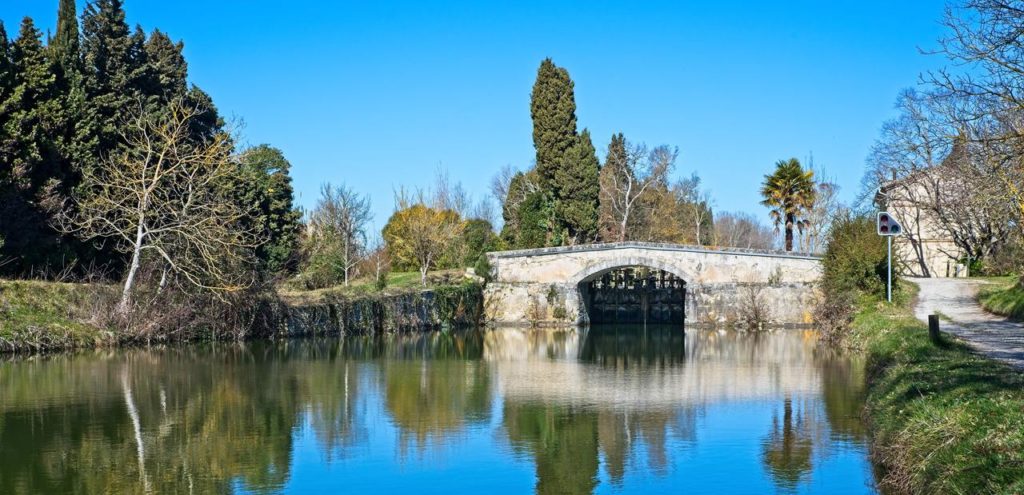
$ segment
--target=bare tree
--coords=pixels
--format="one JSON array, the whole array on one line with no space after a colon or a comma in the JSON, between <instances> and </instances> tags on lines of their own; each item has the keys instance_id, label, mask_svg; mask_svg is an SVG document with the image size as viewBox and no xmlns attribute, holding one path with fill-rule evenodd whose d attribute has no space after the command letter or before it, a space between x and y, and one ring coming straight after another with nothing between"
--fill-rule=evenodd
<instances>
[{"instance_id":1,"label":"bare tree","mask_svg":"<svg viewBox=\"0 0 1024 495\"><path fill-rule=\"evenodd\" d=\"M956 109L953 117L959 136L965 138L971 154L984 156L973 165L985 164L986 177L994 177L1001 183L995 196L1011 203L1016 210L1014 214L1018 237L1024 224L1024 130L1024 38L1020 35L1024 27L1024 6L1018 1L994 0L967 0L954 7L947 8L944 23L948 34L940 42L938 53L945 54L956 66L970 69L957 73L945 70L927 74L925 80L935 86L937 94Z\"/></svg>"},{"instance_id":2,"label":"bare tree","mask_svg":"<svg viewBox=\"0 0 1024 495\"><path fill-rule=\"evenodd\" d=\"M690 177L677 182L675 188L680 202L683 207L682 212L684 220L693 231L695 244L703 244L705 238L709 238L712 233L705 231L705 227L710 225L712 218L712 199L710 191L701 188L701 179L695 171Z\"/></svg>"},{"instance_id":3,"label":"bare tree","mask_svg":"<svg viewBox=\"0 0 1024 495\"><path fill-rule=\"evenodd\" d=\"M920 172L936 168L948 154L951 144L951 130L932 101L913 90L906 90L900 94L896 106L900 113L898 117L883 124L881 135L872 148L868 161L868 170L862 183L861 203L874 201L893 206L893 214L904 227L904 232L917 263L907 268L913 273L926 277L930 276L924 240L934 235L930 230L929 214L938 188L939 176Z\"/></svg>"},{"instance_id":4,"label":"bare tree","mask_svg":"<svg viewBox=\"0 0 1024 495\"><path fill-rule=\"evenodd\" d=\"M58 217L58 226L64 231L88 239L111 239L119 250L130 254L130 261L123 285L118 312L128 311L144 253L154 253L172 273L180 276L196 287L207 290L234 291L250 286L254 281L252 270L252 250L264 240L261 236L244 228L239 221L244 214L229 193L238 167L232 157L232 141L227 134L219 133L204 141L197 140L189 130L202 110L175 99L163 113L153 115L136 108L126 118L122 136L125 146L102 167L84 170L79 194L72 199L73 205Z\"/></svg>"},{"instance_id":5,"label":"bare tree","mask_svg":"<svg viewBox=\"0 0 1024 495\"><path fill-rule=\"evenodd\" d=\"M462 186L461 182L451 180L447 170L439 167L435 176L435 185L431 191L430 206L436 209L453 211L463 218L469 217L471 213L472 199Z\"/></svg>"},{"instance_id":6,"label":"bare tree","mask_svg":"<svg viewBox=\"0 0 1024 495\"><path fill-rule=\"evenodd\" d=\"M1006 124L1006 116L993 112L981 117L985 112L974 107L984 102L955 99L949 96L922 95L909 91L902 94L899 101L900 116L884 125L882 136L873 148L865 181L864 200L875 187L874 201L889 209L902 225L915 262L907 267L912 273L922 276L934 276L929 265L929 249L936 249L952 259L967 257L978 259L989 257L1002 246L1019 223L1020 211L1015 211L1011 184L1019 183L1019 158ZM937 242L948 238L953 245Z\"/></svg>"},{"instance_id":7,"label":"bare tree","mask_svg":"<svg viewBox=\"0 0 1024 495\"><path fill-rule=\"evenodd\" d=\"M372 218L369 199L342 185L336 188L329 183L321 186L321 196L311 214L308 230L309 238L312 242L314 255L324 256L329 263L342 271L345 286L349 285L351 271L362 259L365 253L366 241L366 226Z\"/></svg>"},{"instance_id":8,"label":"bare tree","mask_svg":"<svg viewBox=\"0 0 1024 495\"><path fill-rule=\"evenodd\" d=\"M762 224L753 215L746 213L734 213L725 212L716 214L714 224L714 244L718 246L766 250L773 248L775 237L772 228Z\"/></svg>"},{"instance_id":9,"label":"bare tree","mask_svg":"<svg viewBox=\"0 0 1024 495\"><path fill-rule=\"evenodd\" d=\"M601 172L601 186L600 199L612 217L610 221L614 230L612 234L620 242L627 240L631 226L635 221L641 207L641 200L645 194L653 185L667 182L668 174L674 166L679 150L664 145L659 146L648 152L646 145L627 145L625 164L604 167Z\"/></svg>"},{"instance_id":10,"label":"bare tree","mask_svg":"<svg viewBox=\"0 0 1024 495\"><path fill-rule=\"evenodd\" d=\"M508 197L509 188L513 178L519 171L510 164L506 164L493 176L490 182L490 191L493 198L499 205L505 203Z\"/></svg>"},{"instance_id":11,"label":"bare tree","mask_svg":"<svg viewBox=\"0 0 1024 495\"><path fill-rule=\"evenodd\" d=\"M390 272L391 260L382 236L378 234L374 236L369 244L369 253L367 259L371 266L374 273L375 285L380 288L386 286L386 278Z\"/></svg>"},{"instance_id":12,"label":"bare tree","mask_svg":"<svg viewBox=\"0 0 1024 495\"><path fill-rule=\"evenodd\" d=\"M807 253L818 253L824 250L827 232L831 225L833 219L842 206L838 199L839 186L833 182L824 180L815 184L816 190L814 203L807 211L804 219L799 242L800 249Z\"/></svg>"}]
</instances>

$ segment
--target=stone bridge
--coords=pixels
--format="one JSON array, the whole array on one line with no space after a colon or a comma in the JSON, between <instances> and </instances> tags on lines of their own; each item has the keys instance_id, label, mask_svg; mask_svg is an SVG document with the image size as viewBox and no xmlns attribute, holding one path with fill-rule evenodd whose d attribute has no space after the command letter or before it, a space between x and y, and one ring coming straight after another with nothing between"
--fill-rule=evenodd
<instances>
[{"instance_id":1,"label":"stone bridge","mask_svg":"<svg viewBox=\"0 0 1024 495\"><path fill-rule=\"evenodd\" d=\"M715 325L736 323L760 309L762 320L771 325L809 325L816 292L814 286L821 273L820 258L783 252L634 242L623 242L487 253L492 269L492 280L485 291L485 307L489 321L501 324L554 325L608 322L618 315L630 323L638 317L645 322L680 323L684 317L687 325Z\"/></svg>"}]
</instances>

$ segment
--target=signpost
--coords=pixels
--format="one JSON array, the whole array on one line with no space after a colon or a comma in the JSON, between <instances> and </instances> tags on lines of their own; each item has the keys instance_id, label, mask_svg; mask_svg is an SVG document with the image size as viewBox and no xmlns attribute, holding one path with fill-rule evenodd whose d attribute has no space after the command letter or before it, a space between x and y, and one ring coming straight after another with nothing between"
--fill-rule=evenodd
<instances>
[{"instance_id":1,"label":"signpost","mask_svg":"<svg viewBox=\"0 0 1024 495\"><path fill-rule=\"evenodd\" d=\"M887 238L887 247L888 251L887 258L887 301L892 303L892 237L897 236L902 234L902 226L887 212L877 212L876 226L878 235L883 236Z\"/></svg>"}]
</instances>

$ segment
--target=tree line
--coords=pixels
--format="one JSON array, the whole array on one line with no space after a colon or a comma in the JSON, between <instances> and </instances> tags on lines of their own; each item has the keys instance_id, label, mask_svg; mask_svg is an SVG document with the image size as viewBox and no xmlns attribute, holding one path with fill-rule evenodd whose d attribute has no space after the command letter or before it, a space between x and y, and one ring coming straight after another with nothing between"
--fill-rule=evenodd
<instances>
[{"instance_id":1,"label":"tree line","mask_svg":"<svg viewBox=\"0 0 1024 495\"><path fill-rule=\"evenodd\" d=\"M775 244L771 230L749 214L713 213L713 200L697 174L673 180L679 150L667 145L649 147L617 133L611 136L603 163L598 160L589 130L577 128L574 85L567 71L547 59L540 63L530 102L536 162L527 172L504 167L492 181L493 198L500 206L501 232L490 197L476 200L441 170L432 188L397 191L394 211L379 234L372 231L369 198L345 185L324 184L315 207L304 215L294 204L289 161L270 144L247 148L204 91L190 82L182 43L156 28L148 33L126 23L123 0L94 0L78 15L73 0L59 0L56 33L44 37L31 18L24 18L13 40L0 25L0 275L12 277L75 278L94 276L122 281L117 312L125 313L140 301L164 300L175 293L227 295L268 288L284 277L303 288L321 288L369 278L380 288L387 284L389 271L416 271L426 285L429 271L473 267L482 277L491 273L484 252L498 250L601 242L648 241L767 249ZM776 209L776 226L798 231L799 249L814 251L815 210L824 191L809 175L810 189L778 191L765 204Z\"/></svg>"},{"instance_id":2,"label":"tree line","mask_svg":"<svg viewBox=\"0 0 1024 495\"><path fill-rule=\"evenodd\" d=\"M79 19L73 0L59 0L56 34L44 37L31 18L25 17L12 41L0 22L0 272L3 276L49 278L96 276L124 281L117 308L124 312L149 289L156 295L172 289L236 292L263 284L277 274L296 269L301 212L294 207L289 164L280 151L268 145L243 147L206 92L190 83L182 44L156 28L147 34L140 26L128 27L122 0L96 0L87 4Z\"/></svg>"}]
</instances>

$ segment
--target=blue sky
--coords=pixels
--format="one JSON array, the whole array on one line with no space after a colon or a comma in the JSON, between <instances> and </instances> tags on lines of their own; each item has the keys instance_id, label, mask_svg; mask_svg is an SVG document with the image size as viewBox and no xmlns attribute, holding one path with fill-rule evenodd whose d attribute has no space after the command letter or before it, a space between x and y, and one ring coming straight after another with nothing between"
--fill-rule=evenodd
<instances>
[{"instance_id":1,"label":"blue sky","mask_svg":"<svg viewBox=\"0 0 1024 495\"><path fill-rule=\"evenodd\" d=\"M547 56L568 69L575 83L579 125L590 129L601 157L612 134L621 131L632 141L679 146L678 177L696 171L714 195L716 210L748 211L768 220L756 197L759 183L777 159L813 155L815 163L842 186L843 200L855 197L867 153L900 88L916 85L920 72L943 65L941 57L921 55L919 49L935 48L943 2L884 1L744 3L728 2L500 2L268 1L126 0L129 23L160 29L183 41L192 81L211 94L224 115L244 120L246 142L277 145L291 161L300 204L311 207L322 182L344 183L372 196L377 225L382 225L393 209L393 189L428 185L439 165L478 197L487 194L489 179L505 163L527 169L533 161L529 107L530 90L540 61ZM30 14L44 31L54 27L57 0L7 0L0 3L0 16L12 36L21 17Z\"/></svg>"}]
</instances>

